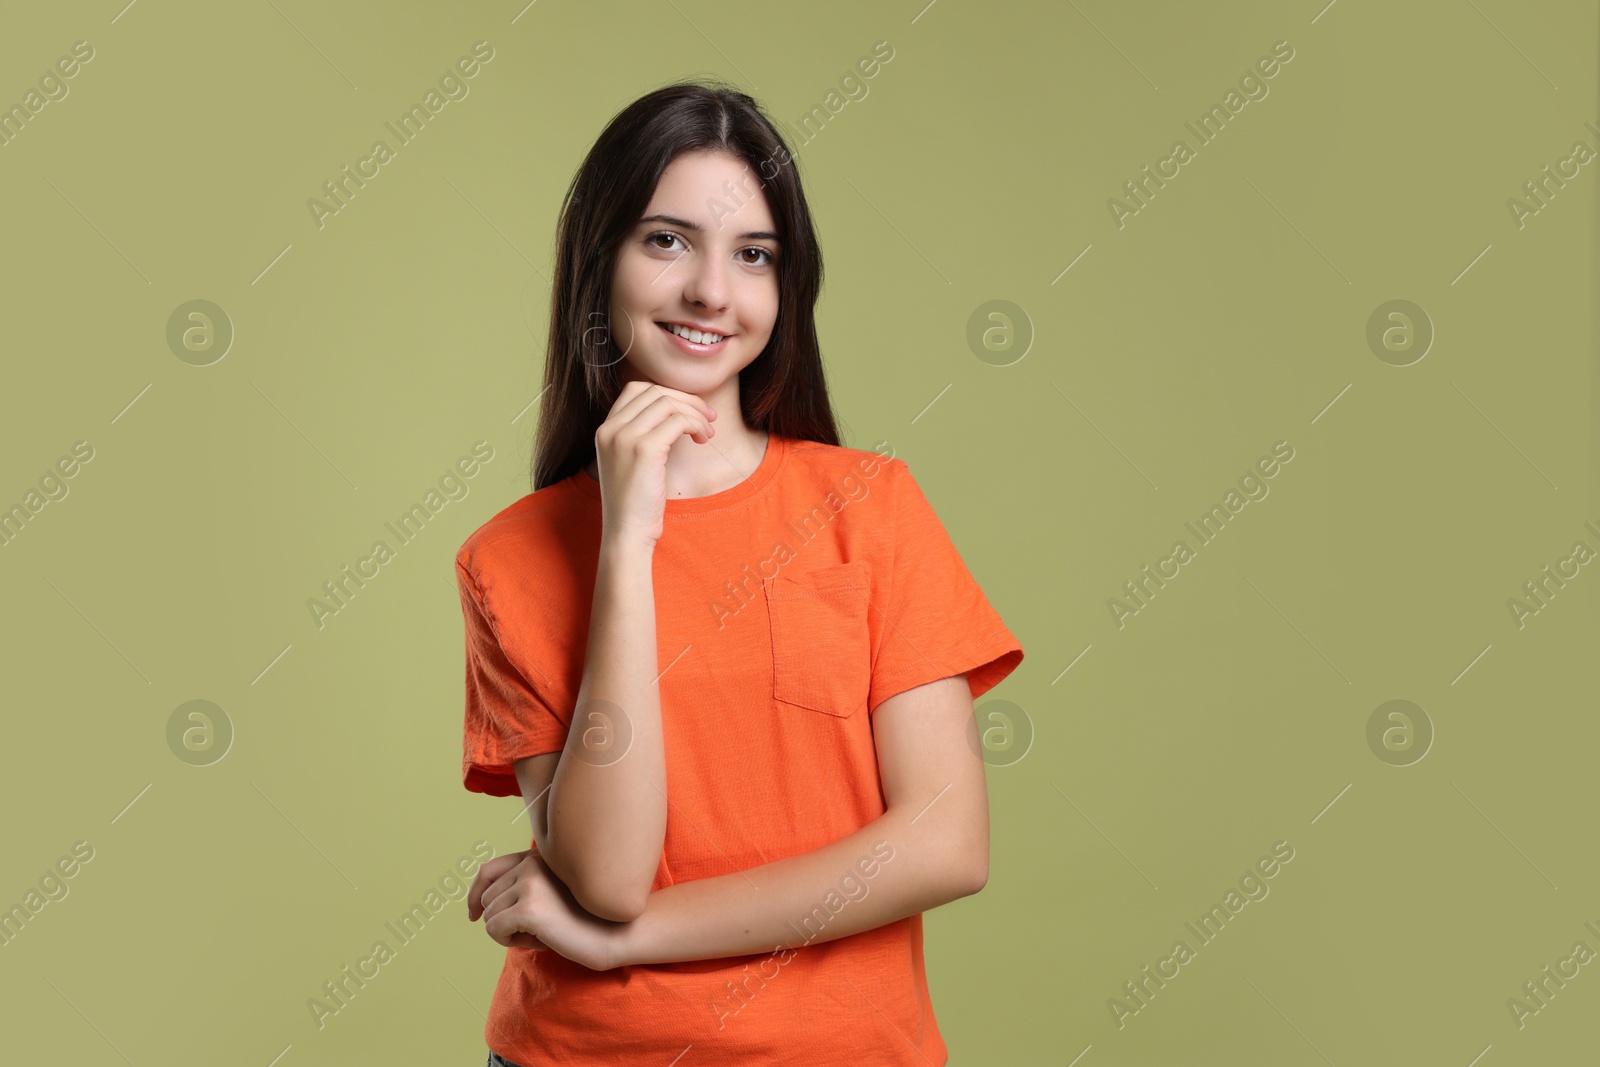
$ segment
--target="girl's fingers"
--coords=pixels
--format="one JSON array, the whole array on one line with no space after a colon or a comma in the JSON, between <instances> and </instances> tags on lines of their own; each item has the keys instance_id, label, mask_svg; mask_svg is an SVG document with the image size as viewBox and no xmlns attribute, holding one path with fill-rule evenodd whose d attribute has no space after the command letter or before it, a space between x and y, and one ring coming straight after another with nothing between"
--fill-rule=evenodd
<instances>
[{"instance_id":1,"label":"girl's fingers","mask_svg":"<svg viewBox=\"0 0 1600 1067\"><path fill-rule=\"evenodd\" d=\"M700 443L708 442L715 432L708 417L704 413L703 407L698 404L687 404L669 395L663 398L671 405L672 410L684 418L690 427L692 436L700 439Z\"/></svg>"},{"instance_id":2,"label":"girl's fingers","mask_svg":"<svg viewBox=\"0 0 1600 1067\"><path fill-rule=\"evenodd\" d=\"M628 417L627 413L639 396L652 384L643 380L634 379L624 383L608 414L608 419L624 420Z\"/></svg>"},{"instance_id":3,"label":"girl's fingers","mask_svg":"<svg viewBox=\"0 0 1600 1067\"><path fill-rule=\"evenodd\" d=\"M481 913L485 905L483 897L487 890L520 861L522 853L510 853L492 859L480 866L468 895L468 903L469 919Z\"/></svg>"},{"instance_id":4,"label":"girl's fingers","mask_svg":"<svg viewBox=\"0 0 1600 1067\"><path fill-rule=\"evenodd\" d=\"M659 423L644 434L640 440L663 449L670 448L672 442L679 436L687 432L694 436L698 428L691 420L680 412L674 411L668 413Z\"/></svg>"},{"instance_id":5,"label":"girl's fingers","mask_svg":"<svg viewBox=\"0 0 1600 1067\"><path fill-rule=\"evenodd\" d=\"M629 424L635 439L646 438L657 440L652 434L663 422L673 417L683 420L683 426L691 431L696 431L708 441L713 432L709 420L698 411L669 396L661 396L650 402Z\"/></svg>"},{"instance_id":6,"label":"girl's fingers","mask_svg":"<svg viewBox=\"0 0 1600 1067\"><path fill-rule=\"evenodd\" d=\"M662 386L656 383L636 379L626 382L607 419L626 423L633 419L660 395L674 397L698 411L708 413L714 410L703 399L696 395Z\"/></svg>"}]
</instances>

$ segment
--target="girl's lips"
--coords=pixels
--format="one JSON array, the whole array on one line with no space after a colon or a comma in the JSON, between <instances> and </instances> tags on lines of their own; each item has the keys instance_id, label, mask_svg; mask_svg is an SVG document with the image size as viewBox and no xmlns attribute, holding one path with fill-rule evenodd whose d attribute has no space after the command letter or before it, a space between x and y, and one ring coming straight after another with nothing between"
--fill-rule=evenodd
<instances>
[{"instance_id":1,"label":"girl's lips","mask_svg":"<svg viewBox=\"0 0 1600 1067\"><path fill-rule=\"evenodd\" d=\"M674 332L661 322L655 324L682 350L690 354L700 356L711 355L720 352L727 343L731 335L724 335L721 340L713 344L696 344Z\"/></svg>"}]
</instances>

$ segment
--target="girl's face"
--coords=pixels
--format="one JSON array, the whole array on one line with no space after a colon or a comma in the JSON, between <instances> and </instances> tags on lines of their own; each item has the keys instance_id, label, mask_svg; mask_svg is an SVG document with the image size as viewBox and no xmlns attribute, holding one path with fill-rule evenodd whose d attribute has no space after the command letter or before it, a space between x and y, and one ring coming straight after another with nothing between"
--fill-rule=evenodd
<instances>
[{"instance_id":1,"label":"girl's face","mask_svg":"<svg viewBox=\"0 0 1600 1067\"><path fill-rule=\"evenodd\" d=\"M717 150L682 153L666 167L640 221L622 243L611 286L610 333L624 355L624 380L640 378L709 398L731 381L762 352L770 337L778 310L777 256L781 245L757 175L739 158ZM691 330L705 331L718 336L684 335Z\"/></svg>"}]
</instances>

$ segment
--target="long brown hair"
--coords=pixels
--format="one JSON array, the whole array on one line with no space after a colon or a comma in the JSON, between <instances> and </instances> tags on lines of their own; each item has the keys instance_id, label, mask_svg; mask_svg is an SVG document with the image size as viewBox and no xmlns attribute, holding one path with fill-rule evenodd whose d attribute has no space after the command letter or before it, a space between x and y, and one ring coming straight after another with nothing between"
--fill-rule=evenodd
<instances>
[{"instance_id":1,"label":"long brown hair","mask_svg":"<svg viewBox=\"0 0 1600 1067\"><path fill-rule=\"evenodd\" d=\"M682 152L719 149L740 157L755 172L774 220L780 243L777 263L779 306L769 343L740 374L741 409L748 426L782 436L839 445L838 433L826 386L814 322L814 308L824 274L821 253L794 160L787 145L754 99L724 83L685 81L657 89L626 106L603 130L570 183L560 213L542 398L532 469L533 488L539 490L577 472L595 456L594 436L622 388L621 354L608 326L612 279L622 240L642 216L665 168Z\"/></svg>"}]
</instances>

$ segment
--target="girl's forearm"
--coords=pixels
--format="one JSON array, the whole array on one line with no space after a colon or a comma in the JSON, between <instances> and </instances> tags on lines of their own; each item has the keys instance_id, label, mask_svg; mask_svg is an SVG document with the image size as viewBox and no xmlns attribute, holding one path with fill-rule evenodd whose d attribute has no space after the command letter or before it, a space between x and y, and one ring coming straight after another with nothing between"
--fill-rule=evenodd
<instances>
[{"instance_id":1,"label":"girl's forearm","mask_svg":"<svg viewBox=\"0 0 1600 1067\"><path fill-rule=\"evenodd\" d=\"M548 794L546 840L538 843L546 862L588 911L603 918L627 922L640 914L657 870L664 843L667 809L665 768L657 676L657 646L652 549L632 542L601 540L583 677L569 734Z\"/></svg>"},{"instance_id":2,"label":"girl's forearm","mask_svg":"<svg viewBox=\"0 0 1600 1067\"><path fill-rule=\"evenodd\" d=\"M848 836L817 849L743 871L673 885L651 893L642 915L626 926L618 965L685 961L742 955L826 941L876 928L978 891L986 878L987 858L980 846L941 835L939 821L892 808L882 816Z\"/></svg>"}]
</instances>

